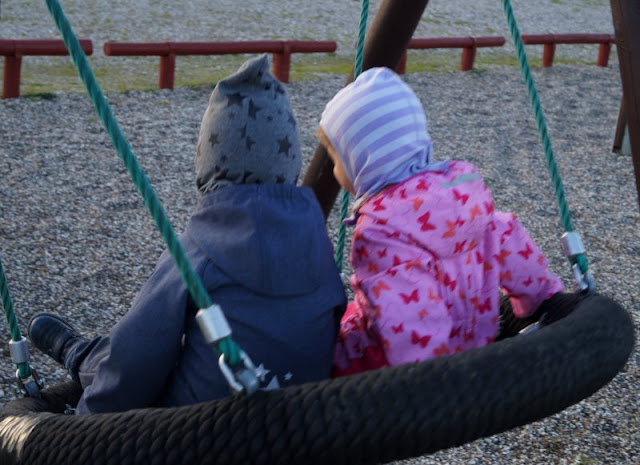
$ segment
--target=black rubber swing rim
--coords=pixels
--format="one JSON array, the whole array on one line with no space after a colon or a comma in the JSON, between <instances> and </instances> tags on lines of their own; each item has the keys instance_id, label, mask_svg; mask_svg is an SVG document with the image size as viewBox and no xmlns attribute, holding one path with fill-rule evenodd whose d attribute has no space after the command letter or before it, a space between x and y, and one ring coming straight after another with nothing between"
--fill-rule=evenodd
<instances>
[{"instance_id":1,"label":"black rubber swing rim","mask_svg":"<svg viewBox=\"0 0 640 465\"><path fill-rule=\"evenodd\" d=\"M583 298L568 293L551 298L545 310L554 318L565 316L533 333L503 340L483 348L431 361L385 369L354 376L256 394L248 398L233 398L179 408L143 409L120 413L79 416L63 415L65 404L76 402L81 391L72 383L63 383L44 391L43 400L25 398L7 404L0 413L0 464L146 464L373 464L414 457L459 445L544 418L586 398L610 381L624 367L634 345L633 323L628 312L610 298L596 295Z\"/></svg>"}]
</instances>

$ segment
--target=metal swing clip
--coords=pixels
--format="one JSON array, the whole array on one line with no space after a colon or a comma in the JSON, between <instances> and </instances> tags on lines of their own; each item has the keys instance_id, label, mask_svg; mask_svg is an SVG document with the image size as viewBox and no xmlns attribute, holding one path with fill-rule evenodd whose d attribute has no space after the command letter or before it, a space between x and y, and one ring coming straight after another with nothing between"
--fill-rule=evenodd
<instances>
[{"instance_id":1,"label":"metal swing clip","mask_svg":"<svg viewBox=\"0 0 640 465\"><path fill-rule=\"evenodd\" d=\"M40 391L44 385L34 368L30 367L31 375L23 379L20 375L20 369L16 369L16 378L18 386L22 394L26 397L40 398ZM9 341L9 349L12 361L17 365L29 362L30 356L28 342L23 336L19 341Z\"/></svg>"},{"instance_id":2,"label":"metal swing clip","mask_svg":"<svg viewBox=\"0 0 640 465\"><path fill-rule=\"evenodd\" d=\"M238 394L243 392L250 395L256 392L260 387L261 382L257 374L256 368L252 361L244 351L240 351L240 356L244 366L241 367L234 372L227 364L225 360L224 354L220 355L219 362L220 369L232 390Z\"/></svg>"},{"instance_id":3,"label":"metal swing clip","mask_svg":"<svg viewBox=\"0 0 640 465\"><path fill-rule=\"evenodd\" d=\"M259 389L261 383L255 366L247 354L241 350L240 355L243 366L238 367L233 370L228 366L224 358L224 354L220 355L219 362L220 369L231 388L236 393L244 392L249 396ZM196 315L196 320L207 343L215 346L221 340L232 335L231 329L219 305L214 304L207 308L199 310Z\"/></svg>"},{"instance_id":4,"label":"metal swing clip","mask_svg":"<svg viewBox=\"0 0 640 465\"><path fill-rule=\"evenodd\" d=\"M16 370L16 378L18 386L22 394L26 397L37 398L41 398L41 391L44 386L43 382L39 377L36 370L31 366L31 375L25 379L21 378L19 373L19 369Z\"/></svg>"},{"instance_id":5,"label":"metal swing clip","mask_svg":"<svg viewBox=\"0 0 640 465\"><path fill-rule=\"evenodd\" d=\"M585 253L585 251L580 235L577 231L572 231L570 232L565 232L561 238L561 240L565 255L570 261L577 256ZM592 274L588 269L586 273L583 273L577 263L572 264L572 271L574 278L576 292L584 292L591 294L595 292L596 288L596 283Z\"/></svg>"}]
</instances>

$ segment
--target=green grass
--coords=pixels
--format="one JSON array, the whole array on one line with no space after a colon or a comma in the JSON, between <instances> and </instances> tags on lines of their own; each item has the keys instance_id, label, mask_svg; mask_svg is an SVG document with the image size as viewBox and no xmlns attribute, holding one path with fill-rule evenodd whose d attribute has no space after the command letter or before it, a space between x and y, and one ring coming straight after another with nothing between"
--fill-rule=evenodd
<instances>
[{"instance_id":1,"label":"green grass","mask_svg":"<svg viewBox=\"0 0 640 465\"><path fill-rule=\"evenodd\" d=\"M85 92L84 87L72 63L68 58L58 57L31 61L28 57L23 60L21 79L21 95L47 99L56 92ZM113 57L98 64L92 63L96 77L105 93L116 93L134 90L141 91L158 89L158 77L159 57ZM176 59L175 87L196 88L212 88L218 80L234 72L247 57L243 55L225 55L221 56L181 56ZM293 54L291 62L290 81L298 81L319 79L326 73L346 75L352 70L352 58L328 54ZM447 72L459 70L462 50L409 50L406 72ZM474 71L485 71L495 66L518 66L516 57L512 53L479 49L474 64ZM554 60L554 65L574 65L595 66L595 57L591 60L564 58L561 54L557 54ZM539 54L530 54L530 65L534 68L540 67L541 59Z\"/></svg>"},{"instance_id":2,"label":"green grass","mask_svg":"<svg viewBox=\"0 0 640 465\"><path fill-rule=\"evenodd\" d=\"M579 465L596 465L596 462L593 460L586 457L582 454L581 454L578 462L576 463Z\"/></svg>"}]
</instances>

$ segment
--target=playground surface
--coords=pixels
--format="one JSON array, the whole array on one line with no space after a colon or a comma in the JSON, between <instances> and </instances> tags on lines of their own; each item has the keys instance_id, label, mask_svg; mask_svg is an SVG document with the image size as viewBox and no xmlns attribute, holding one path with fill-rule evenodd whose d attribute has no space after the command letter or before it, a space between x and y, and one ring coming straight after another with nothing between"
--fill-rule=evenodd
<instances>
[{"instance_id":1,"label":"playground surface","mask_svg":"<svg viewBox=\"0 0 640 465\"><path fill-rule=\"evenodd\" d=\"M50 310L67 316L87 334L103 333L120 318L151 271L164 245L85 96L77 94L60 94L51 100L22 98L0 102L1 121L0 154L5 168L0 187L0 252L22 329L33 313ZM621 92L617 68L555 66L534 72L548 121L575 226L582 235L599 290L632 311L637 325L640 320L640 221L630 158L610 153ZM479 165L495 195L497 208L516 212L549 257L551 266L571 289L572 279L558 239L562 230L539 139L518 70L510 67L483 72L411 73L405 77L422 99L427 110L436 158L459 157ZM469 463L638 464L640 436L640 356L635 350L626 369L596 395L549 419L458 448L408 462L422 464ZM172 91L135 92L109 95L114 111L176 228L180 232L196 199L193 177L193 163L197 130L208 99L209 90L179 89ZM302 132L307 162L316 146L313 133L324 103L342 86L344 76L326 75L323 79L292 83L288 87ZM66 378L62 370L36 352L32 363L50 385ZM6 356L0 364L2 401L15 398L14 369ZM338 221L333 214L328 223L333 231Z\"/></svg>"},{"instance_id":2,"label":"playground surface","mask_svg":"<svg viewBox=\"0 0 640 465\"><path fill-rule=\"evenodd\" d=\"M85 94L73 92L0 101L0 158L3 164L0 186L0 254L22 331L32 314L49 310L66 316L88 335L106 332L126 311L139 288L149 276L164 245ZM640 220L631 158L610 153L622 90L617 61L613 58L607 67L561 64L533 70L576 229L581 233L599 292L618 301L633 314L637 335L640 324ZM544 156L519 70L515 67L493 65L474 72L411 72L404 77L425 104L436 158L462 158L478 164L494 193L497 208L516 212L570 290L573 280L559 241L562 230ZM404 465L469 464L611 464L636 465L640 462L640 352L635 349L626 368L611 383L591 397L550 418L453 449L399 463ZM171 91L109 93L107 97L122 128L165 207L177 232L181 231L196 201L193 164L197 132L211 89L181 88ZM211 5L215 4L219 14L246 20L246 29L257 23L292 32L291 39L339 40L328 32L339 29L348 45L348 34L355 34L359 2L305 2L301 2L317 14L309 25L323 21L324 27L295 29L294 2L190 2L179 22L175 7L162 0L150 16L167 14L163 37L156 36L160 29L143 29L143 23L135 23L135 36L89 34L106 23L105 9L89 1L83 11L69 12L71 22L96 19L77 34L101 40L203 39L183 26L191 18L214 16ZM525 32L612 32L608 2L545 1L535 4L519 0L512 3ZM301 132L306 164L316 147L314 132L323 106L346 81L339 73L318 73L313 80L297 80L287 85ZM427 17L452 19L459 13L466 23L462 25L421 24L416 35L451 35L499 33L507 35L502 16L484 17L486 10L502 15L498 1L477 1L472 9L461 8L462 2L434 2L427 7ZM20 27L12 24L21 2L3 3L1 25L5 37L57 37L40 2L30 0L22 3L32 14L33 26L25 20ZM16 399L15 372L5 345L0 362L0 403ZM49 386L66 379L64 371L34 350L32 363ZM109 2L116 32L124 15L142 21L130 8L151 9L152 2L117 2ZM291 26L271 11L276 5L291 6ZM569 47L571 53L585 53L595 61L595 48ZM221 26L215 39L230 40L228 29ZM332 234L338 222L335 208L328 222ZM240 28L234 39L252 38L244 27ZM78 1L62 2L67 10L80 9Z\"/></svg>"}]
</instances>

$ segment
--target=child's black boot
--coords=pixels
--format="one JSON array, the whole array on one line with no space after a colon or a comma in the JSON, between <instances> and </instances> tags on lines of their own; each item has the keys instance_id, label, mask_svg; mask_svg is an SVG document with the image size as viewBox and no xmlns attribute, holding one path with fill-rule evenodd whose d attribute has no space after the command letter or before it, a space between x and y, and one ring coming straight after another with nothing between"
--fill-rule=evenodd
<instances>
[{"instance_id":1,"label":"child's black boot","mask_svg":"<svg viewBox=\"0 0 640 465\"><path fill-rule=\"evenodd\" d=\"M55 315L47 313L41 313L34 316L30 321L28 327L28 336L34 346L54 359L58 363L65 365L65 359L71 349L84 340L84 339L72 326L63 319Z\"/></svg>"}]
</instances>

